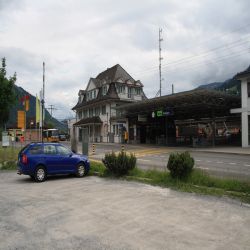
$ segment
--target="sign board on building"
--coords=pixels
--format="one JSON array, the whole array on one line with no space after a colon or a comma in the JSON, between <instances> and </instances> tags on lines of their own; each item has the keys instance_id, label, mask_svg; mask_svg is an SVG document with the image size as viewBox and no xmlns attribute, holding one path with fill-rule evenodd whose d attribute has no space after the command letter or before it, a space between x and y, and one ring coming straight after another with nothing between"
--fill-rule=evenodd
<instances>
[{"instance_id":1,"label":"sign board on building","mask_svg":"<svg viewBox=\"0 0 250 250\"><path fill-rule=\"evenodd\" d=\"M17 115L18 121L18 128L25 129L25 111L18 111L18 117Z\"/></svg>"},{"instance_id":2,"label":"sign board on building","mask_svg":"<svg viewBox=\"0 0 250 250\"><path fill-rule=\"evenodd\" d=\"M2 132L2 146L4 147L8 147L10 144L9 136L7 132Z\"/></svg>"},{"instance_id":3,"label":"sign board on building","mask_svg":"<svg viewBox=\"0 0 250 250\"><path fill-rule=\"evenodd\" d=\"M146 122L147 120L147 116L145 115L138 115L138 121L142 122Z\"/></svg>"},{"instance_id":4,"label":"sign board on building","mask_svg":"<svg viewBox=\"0 0 250 250\"><path fill-rule=\"evenodd\" d=\"M157 112L157 117L162 117L163 116L163 112L164 111L160 110L158 111Z\"/></svg>"},{"instance_id":5,"label":"sign board on building","mask_svg":"<svg viewBox=\"0 0 250 250\"><path fill-rule=\"evenodd\" d=\"M174 113L172 109L172 108L167 107L166 110L160 110L153 112L152 113L152 118L159 117L167 116L171 116L175 114Z\"/></svg>"}]
</instances>

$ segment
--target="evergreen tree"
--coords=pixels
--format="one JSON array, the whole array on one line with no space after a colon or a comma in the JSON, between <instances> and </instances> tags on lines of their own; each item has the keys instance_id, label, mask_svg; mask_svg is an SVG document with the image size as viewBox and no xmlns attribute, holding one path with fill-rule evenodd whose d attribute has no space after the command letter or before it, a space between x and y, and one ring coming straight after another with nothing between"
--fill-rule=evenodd
<instances>
[{"instance_id":1,"label":"evergreen tree","mask_svg":"<svg viewBox=\"0 0 250 250\"><path fill-rule=\"evenodd\" d=\"M4 126L4 124L8 121L10 109L13 104L15 103L16 97L14 89L14 85L16 81L16 74L15 72L14 76L7 78L6 73L6 62L5 58L2 58L2 65L0 69L0 128Z\"/></svg>"}]
</instances>

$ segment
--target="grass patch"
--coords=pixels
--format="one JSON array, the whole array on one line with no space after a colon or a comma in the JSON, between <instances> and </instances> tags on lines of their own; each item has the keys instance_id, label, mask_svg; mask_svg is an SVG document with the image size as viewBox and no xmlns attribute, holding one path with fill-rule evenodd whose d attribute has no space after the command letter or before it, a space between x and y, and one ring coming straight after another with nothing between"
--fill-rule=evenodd
<instances>
[{"instance_id":1,"label":"grass patch","mask_svg":"<svg viewBox=\"0 0 250 250\"><path fill-rule=\"evenodd\" d=\"M105 171L106 169L104 165L105 164L99 163L101 162L91 160L91 164L90 162L91 167L90 168L89 175L97 175L101 177L104 176Z\"/></svg>"},{"instance_id":2,"label":"grass patch","mask_svg":"<svg viewBox=\"0 0 250 250\"><path fill-rule=\"evenodd\" d=\"M7 161L16 161L18 156L18 154L20 150L20 148L8 147L0 147L0 163Z\"/></svg>"},{"instance_id":3,"label":"grass patch","mask_svg":"<svg viewBox=\"0 0 250 250\"><path fill-rule=\"evenodd\" d=\"M17 166L16 161L17 161L17 157L20 150L20 148L7 147L7 148L0 147L0 169L5 170L16 170Z\"/></svg>"},{"instance_id":4,"label":"grass patch","mask_svg":"<svg viewBox=\"0 0 250 250\"><path fill-rule=\"evenodd\" d=\"M218 196L225 196L238 199L243 202L250 203L250 182L245 182L237 180L227 179L222 179L210 176L202 170L194 169L189 177L185 179L175 179L171 177L169 172L163 172L155 170L143 170L136 168L131 170L127 176L119 178L122 179L131 180L157 186L166 187L176 190L193 193ZM98 172L100 177L114 177L106 172L103 163L91 162L91 168L96 172Z\"/></svg>"},{"instance_id":5,"label":"grass patch","mask_svg":"<svg viewBox=\"0 0 250 250\"><path fill-rule=\"evenodd\" d=\"M2 170L16 170L17 169L17 165L15 161L8 161L4 163L0 163L2 164L1 169Z\"/></svg>"}]
</instances>

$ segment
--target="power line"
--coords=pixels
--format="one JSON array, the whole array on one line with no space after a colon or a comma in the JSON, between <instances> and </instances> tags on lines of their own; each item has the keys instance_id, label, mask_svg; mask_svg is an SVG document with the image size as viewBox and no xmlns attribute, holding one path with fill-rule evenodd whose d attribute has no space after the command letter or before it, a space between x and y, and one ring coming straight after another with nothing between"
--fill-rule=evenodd
<instances>
[{"instance_id":1,"label":"power line","mask_svg":"<svg viewBox=\"0 0 250 250\"><path fill-rule=\"evenodd\" d=\"M207 61L204 61L195 63L191 63L187 65L184 66L184 69L182 69L182 72L187 70L192 69L192 70L198 66L199 67L204 65L205 64L212 64L223 61L230 58L237 56L245 55L249 48L245 48L235 53L231 53L221 57L215 58L217 59L210 58L211 62ZM165 71L167 72L176 71L176 68L182 67L180 65L170 69L172 68L169 68Z\"/></svg>"},{"instance_id":2,"label":"power line","mask_svg":"<svg viewBox=\"0 0 250 250\"><path fill-rule=\"evenodd\" d=\"M52 112L53 110L57 110L59 109L55 108L55 105L47 105L50 106L46 109L50 110L50 114L52 118L53 116L52 117Z\"/></svg>"},{"instance_id":3,"label":"power line","mask_svg":"<svg viewBox=\"0 0 250 250\"><path fill-rule=\"evenodd\" d=\"M196 72L201 70L200 69L202 66L211 65L222 63L226 60L230 59L230 63L236 62L238 59L238 57L246 54L247 49L243 49L245 50L238 51L242 53L239 53L231 54L224 57L218 58L220 60L216 60L199 63L195 65L187 65L187 67L181 70L181 73L189 71L191 68L192 70L192 72ZM200 81L201 82L203 80L207 80L207 77L204 77L197 79L196 82ZM174 69L170 69L166 72L170 73L176 71L176 68L172 68Z\"/></svg>"},{"instance_id":4,"label":"power line","mask_svg":"<svg viewBox=\"0 0 250 250\"><path fill-rule=\"evenodd\" d=\"M212 60L214 62L220 61L220 60L225 58L225 59L229 58L233 55L236 55L234 56L245 54L239 52L245 52L249 50L249 47L244 47L244 48L234 53L230 52L231 53L220 57L215 58L211 58L211 54L208 58L208 56L201 58L200 59L204 61L196 61L198 62L193 61L193 62L191 61L187 64L184 65L184 71L186 67L187 68L194 68L194 66L201 65L205 65L203 64L207 62L204 60L208 59ZM167 67L162 68L166 70L166 72L174 71L178 68L183 67L183 63L175 64L173 68ZM144 75L151 74L155 73L155 71L147 71L149 72L145 72Z\"/></svg>"},{"instance_id":5,"label":"power line","mask_svg":"<svg viewBox=\"0 0 250 250\"><path fill-rule=\"evenodd\" d=\"M214 48L203 52L197 55L190 56L182 58L179 59L171 62L169 62L166 64L162 65L162 68L166 68L168 66L176 65L185 63L190 61L191 60L195 59L193 58L198 58L206 56L215 51L220 50L227 50L231 48L233 48L249 43L249 41L248 40L244 41L241 37L241 39L239 39L230 43L225 44ZM152 67L145 70L140 71L133 73L136 74L147 72L154 72L157 70L155 66ZM244 39L248 38L249 35L248 35L244 37Z\"/></svg>"}]
</instances>

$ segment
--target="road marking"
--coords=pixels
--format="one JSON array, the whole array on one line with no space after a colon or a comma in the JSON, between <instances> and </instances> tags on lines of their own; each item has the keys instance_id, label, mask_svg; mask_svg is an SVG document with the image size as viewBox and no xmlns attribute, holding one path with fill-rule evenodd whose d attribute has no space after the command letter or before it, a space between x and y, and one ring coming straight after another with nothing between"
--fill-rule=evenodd
<instances>
[{"instance_id":1,"label":"road marking","mask_svg":"<svg viewBox=\"0 0 250 250\"><path fill-rule=\"evenodd\" d=\"M198 162L202 161L198 159L196 161Z\"/></svg>"},{"instance_id":2,"label":"road marking","mask_svg":"<svg viewBox=\"0 0 250 250\"><path fill-rule=\"evenodd\" d=\"M236 165L236 163L228 163L231 165Z\"/></svg>"},{"instance_id":3,"label":"road marking","mask_svg":"<svg viewBox=\"0 0 250 250\"><path fill-rule=\"evenodd\" d=\"M223 164L225 162L223 162L222 162L219 161L215 163L219 164Z\"/></svg>"},{"instance_id":4,"label":"road marking","mask_svg":"<svg viewBox=\"0 0 250 250\"><path fill-rule=\"evenodd\" d=\"M138 160L143 161L150 161L152 160L142 159L138 158Z\"/></svg>"},{"instance_id":5,"label":"road marking","mask_svg":"<svg viewBox=\"0 0 250 250\"><path fill-rule=\"evenodd\" d=\"M208 170L209 170L209 168L200 166L195 168L201 169Z\"/></svg>"},{"instance_id":6,"label":"road marking","mask_svg":"<svg viewBox=\"0 0 250 250\"><path fill-rule=\"evenodd\" d=\"M211 161L207 160L206 161L207 163L211 163Z\"/></svg>"},{"instance_id":7,"label":"road marking","mask_svg":"<svg viewBox=\"0 0 250 250\"><path fill-rule=\"evenodd\" d=\"M135 156L139 157L141 156L154 155L164 154L168 154L171 150L161 149L140 149L138 150L124 150L128 153L132 153L136 155ZM118 153L121 151L117 151L114 153Z\"/></svg>"},{"instance_id":8,"label":"road marking","mask_svg":"<svg viewBox=\"0 0 250 250\"><path fill-rule=\"evenodd\" d=\"M250 167L250 165L248 164L244 164L245 165L243 166Z\"/></svg>"}]
</instances>

